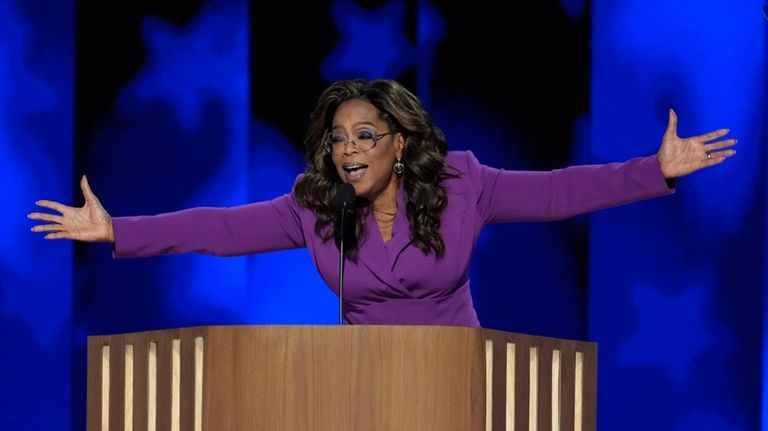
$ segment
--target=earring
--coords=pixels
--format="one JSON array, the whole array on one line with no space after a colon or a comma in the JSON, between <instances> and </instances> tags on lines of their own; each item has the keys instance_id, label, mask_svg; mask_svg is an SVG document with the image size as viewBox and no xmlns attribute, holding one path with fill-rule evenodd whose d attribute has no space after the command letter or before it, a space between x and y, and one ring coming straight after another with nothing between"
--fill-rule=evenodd
<instances>
[{"instance_id":1,"label":"earring","mask_svg":"<svg viewBox=\"0 0 768 431\"><path fill-rule=\"evenodd\" d=\"M394 172L399 175L403 174L405 169L405 165L398 159L396 163L394 164L393 169Z\"/></svg>"}]
</instances>

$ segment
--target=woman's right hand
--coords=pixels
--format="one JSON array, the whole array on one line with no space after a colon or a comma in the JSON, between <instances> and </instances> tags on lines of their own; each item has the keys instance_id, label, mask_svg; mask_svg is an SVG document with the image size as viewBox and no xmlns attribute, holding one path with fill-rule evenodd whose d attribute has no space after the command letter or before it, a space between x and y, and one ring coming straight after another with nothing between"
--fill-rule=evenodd
<instances>
[{"instance_id":1,"label":"woman's right hand","mask_svg":"<svg viewBox=\"0 0 768 431\"><path fill-rule=\"evenodd\" d=\"M50 222L45 224L39 224L32 227L32 232L47 232L44 239L68 239L89 242L114 242L114 234L112 220L110 216L92 191L85 176L83 176L80 184L85 200L84 206L79 208L67 206L57 202L45 200L37 201L36 205L53 210L60 214L54 214L38 212L34 212L28 215L30 219Z\"/></svg>"}]
</instances>

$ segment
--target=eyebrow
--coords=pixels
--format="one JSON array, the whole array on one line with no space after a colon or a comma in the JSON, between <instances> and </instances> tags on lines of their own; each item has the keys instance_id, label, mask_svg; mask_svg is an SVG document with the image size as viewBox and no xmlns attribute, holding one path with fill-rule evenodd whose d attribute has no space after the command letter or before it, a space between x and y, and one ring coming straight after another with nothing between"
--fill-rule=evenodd
<instances>
[{"instance_id":1,"label":"eyebrow","mask_svg":"<svg viewBox=\"0 0 768 431\"><path fill-rule=\"evenodd\" d=\"M370 126L374 128L378 127L373 123L369 121L361 121L353 124L353 128L358 127L362 125L366 125ZM333 130L343 127L340 125L334 125L333 124L332 129Z\"/></svg>"}]
</instances>

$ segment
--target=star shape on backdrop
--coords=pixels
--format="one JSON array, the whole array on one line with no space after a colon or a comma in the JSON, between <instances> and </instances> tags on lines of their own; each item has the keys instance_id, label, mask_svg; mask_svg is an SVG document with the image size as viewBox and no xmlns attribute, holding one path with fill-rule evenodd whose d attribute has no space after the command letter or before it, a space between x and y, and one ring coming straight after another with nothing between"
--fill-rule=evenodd
<instances>
[{"instance_id":1,"label":"star shape on backdrop","mask_svg":"<svg viewBox=\"0 0 768 431\"><path fill-rule=\"evenodd\" d=\"M205 104L213 99L223 101L226 106L246 105L248 94L248 39L247 14L243 7L214 8L210 6L184 27L179 28L155 18L146 18L142 24L142 31L147 53L147 60L145 66L128 86L121 97L145 99L159 99L169 104L174 110L181 125L189 130L193 130L200 120ZM127 101L122 107L130 106L131 102Z\"/></svg>"},{"instance_id":2,"label":"star shape on backdrop","mask_svg":"<svg viewBox=\"0 0 768 431\"><path fill-rule=\"evenodd\" d=\"M322 67L323 77L330 81L349 78L364 78L397 77L407 68L416 63L416 49L406 37L404 25L405 19L405 7L402 1L392 1L375 10L367 10L348 0L341 0L333 6L332 15L337 28L340 33L340 39L336 49L329 54Z\"/></svg>"},{"instance_id":3,"label":"star shape on backdrop","mask_svg":"<svg viewBox=\"0 0 768 431\"><path fill-rule=\"evenodd\" d=\"M662 368L671 380L681 385L686 378L689 367L697 355L710 343L713 336L705 325L703 312L704 296L704 288L700 287L686 289L675 295L666 295L651 287L639 285L634 288L634 300L638 317L638 324L635 333L629 336L618 350L618 363L628 365L654 365Z\"/></svg>"}]
</instances>

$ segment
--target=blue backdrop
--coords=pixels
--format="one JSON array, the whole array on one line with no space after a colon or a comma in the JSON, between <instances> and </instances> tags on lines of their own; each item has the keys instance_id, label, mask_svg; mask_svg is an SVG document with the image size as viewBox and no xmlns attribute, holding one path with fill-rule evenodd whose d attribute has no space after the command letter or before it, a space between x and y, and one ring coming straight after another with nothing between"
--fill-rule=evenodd
<instances>
[{"instance_id":1,"label":"blue backdrop","mask_svg":"<svg viewBox=\"0 0 768 431\"><path fill-rule=\"evenodd\" d=\"M471 149L486 164L513 169L551 169L573 164L618 161L655 152L666 124L666 109L676 108L683 137L727 126L739 140L738 155L726 164L678 181L675 195L553 223L491 226L484 231L472 264L473 297L484 327L599 342L599 428L613 430L754 430L763 427L764 395L765 212L765 24L758 2L627 1L544 1L515 6L515 14L502 13L502 6L440 5L426 1L327 1L298 6L233 0L197 0L171 5L138 2L120 5L68 0L0 1L0 110L0 181L8 209L1 212L0 275L0 429L85 429L85 344L87 335L205 324L336 323L337 300L318 276L305 249L231 258L190 255L116 261L107 246L49 242L30 232L25 215L41 197L82 205L77 183L83 172L112 216L150 214L196 206L227 206L272 198L287 191L302 168L301 139L308 114L321 90L333 80L354 77L399 79L420 96L454 149Z\"/></svg>"},{"instance_id":2,"label":"blue backdrop","mask_svg":"<svg viewBox=\"0 0 768 431\"><path fill-rule=\"evenodd\" d=\"M597 163L652 151L666 122L666 109L675 107L680 117L679 133L684 136L727 126L739 140L737 157L731 163L679 180L677 195L593 214L590 226L590 338L600 341L600 424L607 429L736 430L756 429L760 410L761 331L763 315L765 228L764 194L765 92L765 26L758 2L709 2L705 5L692 2L665 2L597 1L593 9L592 126L591 155Z\"/></svg>"}]
</instances>

